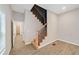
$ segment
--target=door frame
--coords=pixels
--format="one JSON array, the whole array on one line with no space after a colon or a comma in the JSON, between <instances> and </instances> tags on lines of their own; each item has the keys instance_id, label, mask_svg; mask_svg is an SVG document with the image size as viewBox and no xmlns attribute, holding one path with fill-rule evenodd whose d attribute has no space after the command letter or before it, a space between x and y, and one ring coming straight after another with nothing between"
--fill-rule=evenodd
<instances>
[{"instance_id":1,"label":"door frame","mask_svg":"<svg viewBox=\"0 0 79 59\"><path fill-rule=\"evenodd\" d=\"M11 50L13 47L13 21L11 19Z\"/></svg>"}]
</instances>

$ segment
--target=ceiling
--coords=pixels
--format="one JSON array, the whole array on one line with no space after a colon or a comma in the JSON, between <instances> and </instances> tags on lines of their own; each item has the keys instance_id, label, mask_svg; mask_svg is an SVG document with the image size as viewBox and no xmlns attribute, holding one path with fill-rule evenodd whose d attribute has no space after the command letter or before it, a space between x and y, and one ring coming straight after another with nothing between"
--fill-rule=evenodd
<instances>
[{"instance_id":1,"label":"ceiling","mask_svg":"<svg viewBox=\"0 0 79 59\"><path fill-rule=\"evenodd\" d=\"M79 8L79 4L40 4L38 5L48 10L52 11L57 14L59 14L73 10ZM33 6L33 4L12 4L11 7L13 10L17 12L24 13L25 8L27 10L31 10L31 9Z\"/></svg>"},{"instance_id":2,"label":"ceiling","mask_svg":"<svg viewBox=\"0 0 79 59\"><path fill-rule=\"evenodd\" d=\"M31 10L31 9L33 6L33 4L11 4L11 6L12 10L17 12L24 13L25 10Z\"/></svg>"}]
</instances>

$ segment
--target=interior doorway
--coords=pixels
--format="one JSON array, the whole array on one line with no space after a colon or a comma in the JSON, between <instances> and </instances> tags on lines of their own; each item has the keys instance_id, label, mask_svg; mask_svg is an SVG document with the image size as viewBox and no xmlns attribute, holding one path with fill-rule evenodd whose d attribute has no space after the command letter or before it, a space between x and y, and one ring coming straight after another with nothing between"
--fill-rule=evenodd
<instances>
[{"instance_id":1,"label":"interior doorway","mask_svg":"<svg viewBox=\"0 0 79 59\"><path fill-rule=\"evenodd\" d=\"M17 23L16 26L16 35L20 35L20 24Z\"/></svg>"},{"instance_id":2,"label":"interior doorway","mask_svg":"<svg viewBox=\"0 0 79 59\"><path fill-rule=\"evenodd\" d=\"M13 48L13 21L11 21L11 48Z\"/></svg>"},{"instance_id":3,"label":"interior doorway","mask_svg":"<svg viewBox=\"0 0 79 59\"><path fill-rule=\"evenodd\" d=\"M17 46L18 45L14 43L18 43L19 41L17 41L20 37L22 38L22 32L23 32L22 29L23 29L22 24L24 23L20 22L17 22L19 21L12 20L11 23L11 48L13 48ZM20 42L21 41L23 41L21 38ZM17 38L18 38L18 39L17 40Z\"/></svg>"},{"instance_id":4,"label":"interior doorway","mask_svg":"<svg viewBox=\"0 0 79 59\"><path fill-rule=\"evenodd\" d=\"M20 37L21 33L21 26L20 22L18 22L14 20L12 20L11 23L11 49L15 47L15 41L17 36L19 35Z\"/></svg>"}]
</instances>

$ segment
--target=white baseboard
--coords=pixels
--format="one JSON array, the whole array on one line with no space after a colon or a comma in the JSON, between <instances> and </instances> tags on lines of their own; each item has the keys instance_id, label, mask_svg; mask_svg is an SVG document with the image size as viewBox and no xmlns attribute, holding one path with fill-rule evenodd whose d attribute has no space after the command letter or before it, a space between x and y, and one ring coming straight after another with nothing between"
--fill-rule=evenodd
<instances>
[{"instance_id":1,"label":"white baseboard","mask_svg":"<svg viewBox=\"0 0 79 59\"><path fill-rule=\"evenodd\" d=\"M53 41L51 41L45 44L40 46L39 48L41 48L51 43L57 41L55 40Z\"/></svg>"},{"instance_id":2,"label":"white baseboard","mask_svg":"<svg viewBox=\"0 0 79 59\"><path fill-rule=\"evenodd\" d=\"M25 42L25 45L31 44L31 40L30 42Z\"/></svg>"},{"instance_id":3,"label":"white baseboard","mask_svg":"<svg viewBox=\"0 0 79 59\"><path fill-rule=\"evenodd\" d=\"M75 43L72 42L67 40L61 39L56 39L58 40L69 43L75 45L79 46L79 44Z\"/></svg>"},{"instance_id":4,"label":"white baseboard","mask_svg":"<svg viewBox=\"0 0 79 59\"><path fill-rule=\"evenodd\" d=\"M40 46L39 48L41 48L49 44L58 40L69 43L75 45L79 46L79 44L71 42L72 41L69 41L61 39L57 39L53 41L52 41Z\"/></svg>"}]
</instances>

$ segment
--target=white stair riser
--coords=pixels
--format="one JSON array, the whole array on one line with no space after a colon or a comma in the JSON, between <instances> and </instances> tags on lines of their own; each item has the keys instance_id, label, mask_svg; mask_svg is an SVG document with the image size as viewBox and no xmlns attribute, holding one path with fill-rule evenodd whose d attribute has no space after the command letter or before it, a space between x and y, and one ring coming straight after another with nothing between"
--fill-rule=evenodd
<instances>
[{"instance_id":1,"label":"white stair riser","mask_svg":"<svg viewBox=\"0 0 79 59\"><path fill-rule=\"evenodd\" d=\"M44 37L46 38L44 38L42 43L41 41L41 45L42 45L47 42L47 36Z\"/></svg>"},{"instance_id":2,"label":"white stair riser","mask_svg":"<svg viewBox=\"0 0 79 59\"><path fill-rule=\"evenodd\" d=\"M34 19L35 20L42 24L43 25L39 20L40 19L36 19L38 18L33 14L32 15Z\"/></svg>"}]
</instances>

